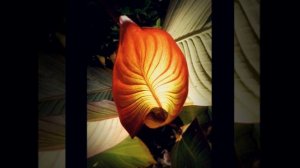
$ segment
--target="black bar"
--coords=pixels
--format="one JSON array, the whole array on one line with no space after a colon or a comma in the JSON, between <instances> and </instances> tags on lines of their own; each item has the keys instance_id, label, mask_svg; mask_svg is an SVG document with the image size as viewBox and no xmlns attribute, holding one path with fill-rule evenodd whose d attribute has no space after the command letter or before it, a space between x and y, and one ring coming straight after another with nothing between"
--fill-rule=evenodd
<instances>
[{"instance_id":1,"label":"black bar","mask_svg":"<svg viewBox=\"0 0 300 168\"><path fill-rule=\"evenodd\" d=\"M297 21L299 14L298 5L291 3L283 3L279 1L265 2L267 1L261 1L261 146L262 154L261 167L300 167L299 154L293 154L299 152L299 96L299 55L299 32L300 28ZM278 26L278 18L285 18L284 22L289 24L285 29L286 29L287 34L274 36L283 30L283 26Z\"/></svg>"},{"instance_id":2,"label":"black bar","mask_svg":"<svg viewBox=\"0 0 300 168\"><path fill-rule=\"evenodd\" d=\"M67 50L66 61L66 168L72 168L76 167L85 168L87 165L86 155L87 147L87 141L86 139L87 131L86 98L86 69L87 71L85 53L86 53L85 36L84 9L85 3L82 1L77 1L69 0L67 5L68 9L67 18L67 27L66 46Z\"/></svg>"},{"instance_id":3,"label":"black bar","mask_svg":"<svg viewBox=\"0 0 300 168\"><path fill-rule=\"evenodd\" d=\"M236 167L234 147L234 40L234 5L233 0L212 0L212 51L213 55L212 60L212 102L213 120L212 143L212 168L221 168L228 167L232 168Z\"/></svg>"}]
</instances>

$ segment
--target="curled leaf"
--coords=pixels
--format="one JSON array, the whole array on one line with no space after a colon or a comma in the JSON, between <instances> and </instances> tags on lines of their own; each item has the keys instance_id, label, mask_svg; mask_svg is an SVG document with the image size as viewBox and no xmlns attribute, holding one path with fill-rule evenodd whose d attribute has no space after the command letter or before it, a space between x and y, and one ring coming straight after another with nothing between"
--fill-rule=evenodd
<instances>
[{"instance_id":1,"label":"curled leaf","mask_svg":"<svg viewBox=\"0 0 300 168\"><path fill-rule=\"evenodd\" d=\"M113 96L120 118L122 124L133 138L144 122L149 128L157 128L169 123L179 115L188 93L188 72L186 60L183 54L171 36L166 32L157 28L141 28L132 21L127 16L120 16L120 37L116 60L113 72Z\"/></svg>"}]
</instances>

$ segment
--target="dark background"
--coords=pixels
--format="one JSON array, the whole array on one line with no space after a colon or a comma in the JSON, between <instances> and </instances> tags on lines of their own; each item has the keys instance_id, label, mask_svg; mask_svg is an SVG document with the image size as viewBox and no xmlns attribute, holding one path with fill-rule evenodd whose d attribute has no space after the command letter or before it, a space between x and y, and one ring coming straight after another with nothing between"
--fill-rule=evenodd
<instances>
[{"instance_id":1,"label":"dark background","mask_svg":"<svg viewBox=\"0 0 300 168\"><path fill-rule=\"evenodd\" d=\"M112 63L108 57L117 49L119 34L118 20L120 15L126 15L129 17L139 25L153 27L156 23L157 19L161 19L161 24L165 17L169 2L169 0L89 0L81 6L82 13L80 17L82 17L84 24L80 33L84 36L84 44L87 48L86 57L88 66L98 66L112 68ZM40 18L38 40L38 47L39 51L48 52L65 52L65 50L58 41L57 33L64 35L67 35L66 31L68 24L66 20L68 17L66 8L67 0L62 1L55 0L51 1L45 1L43 4L43 9ZM101 65L98 60L97 55L102 56L106 58L105 65ZM69 29L77 29L70 25ZM77 20L78 23L81 20Z\"/></svg>"}]
</instances>

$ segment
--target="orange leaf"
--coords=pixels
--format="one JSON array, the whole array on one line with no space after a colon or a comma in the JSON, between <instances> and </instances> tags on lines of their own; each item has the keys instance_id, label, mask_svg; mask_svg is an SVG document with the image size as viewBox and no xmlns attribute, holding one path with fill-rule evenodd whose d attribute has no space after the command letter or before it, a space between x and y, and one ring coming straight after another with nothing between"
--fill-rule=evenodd
<instances>
[{"instance_id":1,"label":"orange leaf","mask_svg":"<svg viewBox=\"0 0 300 168\"><path fill-rule=\"evenodd\" d=\"M174 40L167 32L157 28L141 28L132 21L126 16L120 16L120 37L116 60L113 72L113 97L116 104L120 119L122 124L133 138L144 123L151 128L157 128L169 123L178 116L186 99L188 91L188 73L187 64L184 56Z\"/></svg>"}]
</instances>

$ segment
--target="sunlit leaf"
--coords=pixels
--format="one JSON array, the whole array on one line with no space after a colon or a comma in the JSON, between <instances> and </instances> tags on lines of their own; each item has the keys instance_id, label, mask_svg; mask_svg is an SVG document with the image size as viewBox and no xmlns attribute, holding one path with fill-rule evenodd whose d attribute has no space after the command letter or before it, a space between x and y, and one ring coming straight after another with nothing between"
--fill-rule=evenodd
<instances>
[{"instance_id":1,"label":"sunlit leaf","mask_svg":"<svg viewBox=\"0 0 300 168\"><path fill-rule=\"evenodd\" d=\"M152 164L156 163L147 147L145 145L140 139L136 137L132 139L128 137L123 141L117 145L112 148L105 151L90 158L88 158L88 168L93 168L91 167L100 168L108 168L106 167L113 168L117 168L124 167L129 168L146 167Z\"/></svg>"},{"instance_id":2,"label":"sunlit leaf","mask_svg":"<svg viewBox=\"0 0 300 168\"><path fill-rule=\"evenodd\" d=\"M114 117L116 118L107 119L102 121L92 122L88 122L88 134L87 138L88 142L88 157L90 157L97 154L102 152L116 145L129 136L129 135L126 130L122 126L118 117Z\"/></svg>"},{"instance_id":3,"label":"sunlit leaf","mask_svg":"<svg viewBox=\"0 0 300 168\"><path fill-rule=\"evenodd\" d=\"M163 26L165 30L171 34L174 39L177 39L191 33L196 31L203 30L205 29L203 29L208 22L209 21L210 23L211 9L211 0L191 0L187 1L170 1L169 7L166 16Z\"/></svg>"},{"instance_id":4,"label":"sunlit leaf","mask_svg":"<svg viewBox=\"0 0 300 168\"><path fill-rule=\"evenodd\" d=\"M141 28L125 16L121 16L120 19L121 26L120 31L120 40L115 64L113 72L113 96L117 106L118 111L120 115L121 122L132 137L134 136L144 123L151 128L156 128L168 124L179 115L186 98L188 90L188 71L186 62L184 56L175 42L170 35L161 29L153 28Z\"/></svg>"},{"instance_id":5,"label":"sunlit leaf","mask_svg":"<svg viewBox=\"0 0 300 168\"><path fill-rule=\"evenodd\" d=\"M88 121L87 125L88 133L87 139L88 145L87 144L88 152L88 157L95 155L104 151L116 145L125 139L129 135L120 122L117 111L116 110L115 103L111 101L101 101L99 102L94 102L88 103L87 107L88 113Z\"/></svg>"},{"instance_id":6,"label":"sunlit leaf","mask_svg":"<svg viewBox=\"0 0 300 168\"><path fill-rule=\"evenodd\" d=\"M184 134L180 141L175 144L171 152L171 166L174 168L180 168L185 167L194 168L210 168L211 166L211 151L205 136L201 129L200 125L199 125L197 120L194 120Z\"/></svg>"},{"instance_id":7,"label":"sunlit leaf","mask_svg":"<svg viewBox=\"0 0 300 168\"><path fill-rule=\"evenodd\" d=\"M118 144L123 141L126 137L130 136L120 123L114 102L105 100L105 101L96 102L92 102L87 105L88 112L87 133L88 131L87 137L88 145L87 143L88 153L88 157L98 154ZM52 116L44 117L39 119L39 154L44 155L39 160L40 164L47 165L51 164L55 165L61 163L53 163L56 161L44 163L43 158L48 158L50 159L56 155L58 151L64 150L65 146L65 119L63 114L59 116ZM65 157L60 154L56 157ZM56 158L60 160L60 158Z\"/></svg>"},{"instance_id":8,"label":"sunlit leaf","mask_svg":"<svg viewBox=\"0 0 300 168\"><path fill-rule=\"evenodd\" d=\"M211 39L212 35L211 30L211 0L192 0L188 1L170 1L170 3L166 17L163 26L164 29L171 34L184 54L186 58L189 72L189 91L187 101L185 105L211 106L211 94L212 90L211 83L212 76L211 75L211 61L212 57L211 46Z\"/></svg>"},{"instance_id":9,"label":"sunlit leaf","mask_svg":"<svg viewBox=\"0 0 300 168\"><path fill-rule=\"evenodd\" d=\"M137 138L137 137L133 139L129 138L129 135L120 122L116 108L115 103L111 101L104 101L88 103L88 138L87 136L88 144L88 167L145 167L156 162L154 160L148 149L141 140Z\"/></svg>"}]
</instances>

